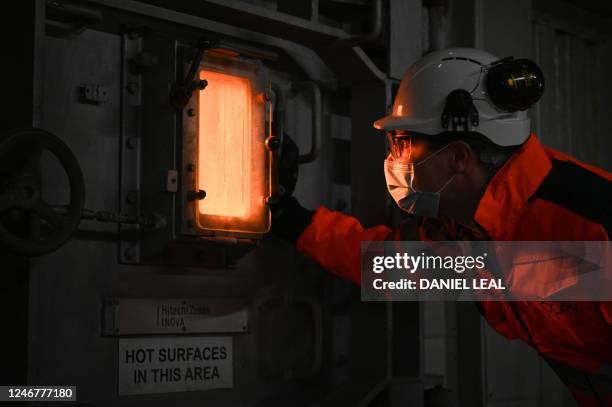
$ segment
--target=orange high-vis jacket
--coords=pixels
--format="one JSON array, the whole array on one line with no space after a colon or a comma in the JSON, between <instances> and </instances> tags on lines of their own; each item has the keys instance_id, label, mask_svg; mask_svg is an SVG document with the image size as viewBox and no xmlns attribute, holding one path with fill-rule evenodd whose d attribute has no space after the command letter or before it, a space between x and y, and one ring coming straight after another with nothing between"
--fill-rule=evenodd
<instances>
[{"instance_id":1,"label":"orange high-vis jacket","mask_svg":"<svg viewBox=\"0 0 612 407\"><path fill-rule=\"evenodd\" d=\"M474 219L487 233L492 241L606 241L610 238L612 223L612 174L580 162L569 156L541 145L533 133L527 140L494 175L478 205ZM612 405L612 302L579 301L575 302L524 301L507 302L479 302L480 310L491 327L509 339L521 339L533 346L553 367L572 391L581 406ZM361 280L360 241L399 239L399 235L385 225L364 229L357 219L338 212L333 212L322 206L317 209L310 223L298 238L297 245L298 250L314 259L331 272L359 284Z\"/></svg>"}]
</instances>

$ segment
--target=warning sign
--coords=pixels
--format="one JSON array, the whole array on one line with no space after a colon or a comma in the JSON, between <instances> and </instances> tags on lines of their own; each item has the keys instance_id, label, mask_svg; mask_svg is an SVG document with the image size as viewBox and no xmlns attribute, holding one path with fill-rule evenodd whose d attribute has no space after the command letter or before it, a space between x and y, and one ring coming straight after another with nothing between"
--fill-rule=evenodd
<instances>
[{"instance_id":1,"label":"warning sign","mask_svg":"<svg viewBox=\"0 0 612 407\"><path fill-rule=\"evenodd\" d=\"M119 339L119 395L206 390L220 388L231 388L233 384L232 337L193 337L167 338L151 338Z\"/></svg>"}]
</instances>

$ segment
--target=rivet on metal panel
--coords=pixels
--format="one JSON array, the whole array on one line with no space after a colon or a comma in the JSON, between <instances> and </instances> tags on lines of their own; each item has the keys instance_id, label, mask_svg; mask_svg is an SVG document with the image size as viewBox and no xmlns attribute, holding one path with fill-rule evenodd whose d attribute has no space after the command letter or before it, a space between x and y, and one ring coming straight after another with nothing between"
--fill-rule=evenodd
<instances>
[{"instance_id":1,"label":"rivet on metal panel","mask_svg":"<svg viewBox=\"0 0 612 407\"><path fill-rule=\"evenodd\" d=\"M193 93L197 88L202 89L207 86L207 82L195 79L205 52L213 46L214 42L206 39L200 39L196 48L195 53L185 78L186 79L175 82L172 86L170 93L170 101L173 106L178 109L183 109L189 102Z\"/></svg>"},{"instance_id":2,"label":"rivet on metal panel","mask_svg":"<svg viewBox=\"0 0 612 407\"><path fill-rule=\"evenodd\" d=\"M194 191L192 190L187 192L187 199L191 201L196 200L201 200L205 198L206 197L206 193L204 190L200 190Z\"/></svg>"},{"instance_id":3,"label":"rivet on metal panel","mask_svg":"<svg viewBox=\"0 0 612 407\"><path fill-rule=\"evenodd\" d=\"M178 175L178 171L174 170L168 170L167 174L166 185L166 191L175 193L178 189L177 182Z\"/></svg>"},{"instance_id":4,"label":"rivet on metal panel","mask_svg":"<svg viewBox=\"0 0 612 407\"><path fill-rule=\"evenodd\" d=\"M195 110L192 108L188 108L186 112L189 117L194 117L195 115Z\"/></svg>"},{"instance_id":5,"label":"rivet on metal panel","mask_svg":"<svg viewBox=\"0 0 612 407\"><path fill-rule=\"evenodd\" d=\"M272 98L270 93L266 91L262 92L258 93L256 96L257 103L258 102L263 104L264 103L270 102Z\"/></svg>"},{"instance_id":6,"label":"rivet on metal panel","mask_svg":"<svg viewBox=\"0 0 612 407\"><path fill-rule=\"evenodd\" d=\"M270 151L273 151L278 150L281 144L280 138L275 136L270 136L265 139L265 144L266 148Z\"/></svg>"}]
</instances>

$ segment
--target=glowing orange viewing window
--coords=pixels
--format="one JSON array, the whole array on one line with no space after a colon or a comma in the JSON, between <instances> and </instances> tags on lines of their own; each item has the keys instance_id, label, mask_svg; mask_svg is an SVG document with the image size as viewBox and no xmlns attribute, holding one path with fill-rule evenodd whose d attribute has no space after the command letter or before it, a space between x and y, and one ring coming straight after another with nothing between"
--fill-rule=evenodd
<instances>
[{"instance_id":1,"label":"glowing orange viewing window","mask_svg":"<svg viewBox=\"0 0 612 407\"><path fill-rule=\"evenodd\" d=\"M251 87L248 79L216 72L202 70L199 77L208 80L208 86L200 93L199 112L198 187L206 192L206 198L200 201L198 209L201 214L237 217L243 218L249 215L251 192Z\"/></svg>"},{"instance_id":2,"label":"glowing orange viewing window","mask_svg":"<svg viewBox=\"0 0 612 407\"><path fill-rule=\"evenodd\" d=\"M200 66L199 78L207 80L208 85L198 92L191 105L198 115L184 115L184 160L195 163L197 168L193 175L186 171L186 188L206 191L203 199L187 201L187 211L196 217L196 233L215 236L257 237L268 231L270 226L270 211L266 201L272 190L271 153L266 149L265 140L270 136L272 118L268 117L271 107L268 100L257 96L268 90L267 74L243 61L221 61L209 56L207 65Z\"/></svg>"}]
</instances>

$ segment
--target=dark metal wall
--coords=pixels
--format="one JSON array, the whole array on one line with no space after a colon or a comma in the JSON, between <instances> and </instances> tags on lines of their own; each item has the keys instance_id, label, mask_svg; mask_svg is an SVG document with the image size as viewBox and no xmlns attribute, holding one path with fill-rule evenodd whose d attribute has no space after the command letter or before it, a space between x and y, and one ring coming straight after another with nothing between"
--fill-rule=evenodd
<instances>
[{"instance_id":1,"label":"dark metal wall","mask_svg":"<svg viewBox=\"0 0 612 407\"><path fill-rule=\"evenodd\" d=\"M83 220L72 240L56 252L31 261L28 298L15 289L24 282L13 282L13 293L28 304L29 330L21 329L19 339L28 338L27 382L77 385L79 402L89 405L270 405L398 405L404 402L420 406L423 401L421 360L420 311L417 304L393 305L361 303L357 287L333 277L301 256L288 244L267 236L251 248L222 251L222 262L211 267L207 242L190 243L183 255L156 265L138 264L140 257L159 249L174 233L160 231L120 243L117 224ZM391 64L396 78L420 53L420 41L405 43L398 33L404 26L392 30L394 54L387 56L388 33L371 14L388 20L389 5L361 0L352 3L320 2L318 10L306 10L284 1L275 9L266 4L209 1L203 9L198 2L111 1L31 2L42 11L47 5L47 24L40 56L42 73L36 105L43 119L35 124L59 136L72 149L81 164L87 188L85 209L139 215L155 209L168 216L168 228L176 228L173 212L181 201L157 187L169 169L181 170L175 113L164 98L177 73L174 45L192 43L205 34L277 57L264 61L278 89L285 90L285 130L305 153L311 147L313 107L309 93L290 93L292 84L312 80L322 89L322 141L318 159L301 167L295 196L308 208L324 205L363 217L366 224L380 223L388 217L386 200L375 197L374 190L385 196L382 168L373 157L384 158L383 138L371 128L371 121L384 114L391 102L390 85L386 72ZM230 336L233 346L233 383L230 389L121 396L119 349L125 336L107 333L103 321L110 299L245 299L249 325L240 333L212 332L197 337ZM47 162L43 194L58 205L68 189L62 171ZM140 74L126 73L131 43L155 58ZM105 91L102 101L83 100L83 88L88 86ZM405 13L421 7L393 2L392 7ZM195 336L175 334L164 338L189 338ZM77 11L66 10L63 5L79 7ZM399 52L406 45L410 58ZM152 337L146 333L130 339Z\"/></svg>"},{"instance_id":2,"label":"dark metal wall","mask_svg":"<svg viewBox=\"0 0 612 407\"><path fill-rule=\"evenodd\" d=\"M612 62L610 58L610 35L579 24L571 25L554 15L539 14L534 21L533 29L534 57L541 65L547 79L548 89L541 103L536 106L536 132L541 135L547 145L570 154L588 163L610 170L612 164L609 157L612 145L608 135L612 130L610 122L606 119L610 110L610 86L607 77Z\"/></svg>"}]
</instances>

